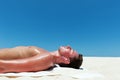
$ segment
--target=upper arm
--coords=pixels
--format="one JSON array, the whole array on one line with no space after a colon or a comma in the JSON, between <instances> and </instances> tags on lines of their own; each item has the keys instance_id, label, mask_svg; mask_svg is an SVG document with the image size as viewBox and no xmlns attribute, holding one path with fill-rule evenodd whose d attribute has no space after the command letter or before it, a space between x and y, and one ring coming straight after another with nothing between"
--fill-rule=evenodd
<instances>
[{"instance_id":1,"label":"upper arm","mask_svg":"<svg viewBox=\"0 0 120 80\"><path fill-rule=\"evenodd\" d=\"M18 55L13 53L16 53L10 49L1 49L0 52L0 59L11 59L18 56Z\"/></svg>"},{"instance_id":2,"label":"upper arm","mask_svg":"<svg viewBox=\"0 0 120 80\"><path fill-rule=\"evenodd\" d=\"M39 71L47 69L50 67L52 67L54 65L53 61L53 57L49 54L45 54L43 55L37 55L33 57L24 59L14 60L0 60L1 63L2 61L2 66L4 66L4 70L6 70L3 72L19 72L34 71Z\"/></svg>"}]
</instances>

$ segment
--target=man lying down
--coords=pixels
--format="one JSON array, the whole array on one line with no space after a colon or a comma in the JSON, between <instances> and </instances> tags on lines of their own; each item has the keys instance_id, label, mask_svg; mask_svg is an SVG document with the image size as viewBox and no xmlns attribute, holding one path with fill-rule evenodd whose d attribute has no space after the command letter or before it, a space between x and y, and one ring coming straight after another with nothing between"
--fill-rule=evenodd
<instances>
[{"instance_id":1,"label":"man lying down","mask_svg":"<svg viewBox=\"0 0 120 80\"><path fill-rule=\"evenodd\" d=\"M0 49L0 73L13 72L21 72L40 71L48 69L48 68L52 67L56 64L60 65L62 67L71 67L77 69L81 66L83 59L81 54L79 54L69 46L63 46L61 47L57 50L52 52L48 52L48 51L41 48L40 48L33 46L17 46L19 47L12 48Z\"/></svg>"}]
</instances>

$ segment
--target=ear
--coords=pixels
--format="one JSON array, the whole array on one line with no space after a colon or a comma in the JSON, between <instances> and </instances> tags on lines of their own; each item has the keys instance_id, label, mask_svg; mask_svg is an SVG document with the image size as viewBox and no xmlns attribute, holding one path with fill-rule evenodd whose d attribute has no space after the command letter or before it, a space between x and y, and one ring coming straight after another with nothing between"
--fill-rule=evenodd
<instances>
[{"instance_id":1,"label":"ear","mask_svg":"<svg viewBox=\"0 0 120 80\"><path fill-rule=\"evenodd\" d=\"M58 57L56 62L59 64L59 63L68 64L70 63L70 59L63 56L60 56Z\"/></svg>"},{"instance_id":2,"label":"ear","mask_svg":"<svg viewBox=\"0 0 120 80\"><path fill-rule=\"evenodd\" d=\"M61 61L63 61L63 63L68 64L70 63L70 59L63 56L61 56Z\"/></svg>"}]
</instances>

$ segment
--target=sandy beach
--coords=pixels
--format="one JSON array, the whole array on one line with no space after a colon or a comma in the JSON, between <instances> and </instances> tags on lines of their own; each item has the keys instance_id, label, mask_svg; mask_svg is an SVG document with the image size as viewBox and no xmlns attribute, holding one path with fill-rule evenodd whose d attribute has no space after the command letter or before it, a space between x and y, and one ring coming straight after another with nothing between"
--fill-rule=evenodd
<instances>
[{"instance_id":1,"label":"sandy beach","mask_svg":"<svg viewBox=\"0 0 120 80\"><path fill-rule=\"evenodd\" d=\"M120 68L120 57L84 57L83 67L89 70L97 72L103 75L104 75L104 77L108 80L120 80L120 75L119 77L120 70L119 66Z\"/></svg>"},{"instance_id":2,"label":"sandy beach","mask_svg":"<svg viewBox=\"0 0 120 80\"><path fill-rule=\"evenodd\" d=\"M120 68L120 57L84 57L84 59L83 63L81 67L82 68L78 70L70 68L65 68L57 67L54 69L50 71L45 71L33 73L14 73L0 74L0 80L24 80L22 79L27 80L27 79L32 80L120 80L120 76L119 75L120 71L119 66Z\"/></svg>"}]
</instances>

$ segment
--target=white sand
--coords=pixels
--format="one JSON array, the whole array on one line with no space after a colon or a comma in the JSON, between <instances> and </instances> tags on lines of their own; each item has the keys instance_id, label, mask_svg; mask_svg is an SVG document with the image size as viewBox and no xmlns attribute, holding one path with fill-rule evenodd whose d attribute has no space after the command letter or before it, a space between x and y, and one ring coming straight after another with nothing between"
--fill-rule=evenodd
<instances>
[{"instance_id":1,"label":"white sand","mask_svg":"<svg viewBox=\"0 0 120 80\"><path fill-rule=\"evenodd\" d=\"M120 64L120 57L117 58L113 57L84 57L84 61L82 65L83 70L79 69L81 70L79 70L68 68L58 68L60 67L53 69L55 70L50 71L46 71L34 73L17 73L19 74L12 73L4 74L0 74L0 80L120 80L120 68L119 70ZM20 77L15 77L17 76L22 76ZM5 77L8 76L10 77Z\"/></svg>"},{"instance_id":2,"label":"white sand","mask_svg":"<svg viewBox=\"0 0 120 80\"><path fill-rule=\"evenodd\" d=\"M98 72L102 74L106 77L107 80L120 80L120 57L84 57L83 68L87 68L89 70Z\"/></svg>"}]
</instances>

